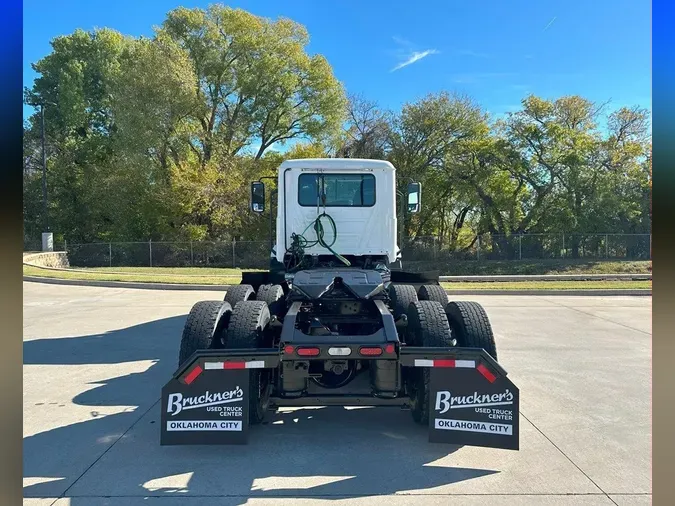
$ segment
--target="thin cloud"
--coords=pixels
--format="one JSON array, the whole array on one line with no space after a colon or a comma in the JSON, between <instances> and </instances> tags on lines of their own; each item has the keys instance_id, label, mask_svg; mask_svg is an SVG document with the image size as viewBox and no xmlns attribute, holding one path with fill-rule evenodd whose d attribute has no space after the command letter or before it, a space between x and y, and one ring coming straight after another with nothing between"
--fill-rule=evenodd
<instances>
[{"instance_id":1,"label":"thin cloud","mask_svg":"<svg viewBox=\"0 0 675 506\"><path fill-rule=\"evenodd\" d=\"M414 52L404 61L395 66L390 72L393 72L412 64L430 55L440 53L435 49L430 49L420 52Z\"/></svg>"},{"instance_id":2,"label":"thin cloud","mask_svg":"<svg viewBox=\"0 0 675 506\"><path fill-rule=\"evenodd\" d=\"M545 32L554 22L557 18L557 16L554 16L545 27L542 31Z\"/></svg>"}]
</instances>

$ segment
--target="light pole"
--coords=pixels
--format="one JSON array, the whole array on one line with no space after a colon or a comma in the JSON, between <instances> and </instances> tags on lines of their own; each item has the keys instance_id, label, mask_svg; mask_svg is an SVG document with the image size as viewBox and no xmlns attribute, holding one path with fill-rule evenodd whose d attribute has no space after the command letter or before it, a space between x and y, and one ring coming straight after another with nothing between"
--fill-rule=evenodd
<instances>
[{"instance_id":1,"label":"light pole","mask_svg":"<svg viewBox=\"0 0 675 506\"><path fill-rule=\"evenodd\" d=\"M45 101L40 101L30 105L41 107L40 108L41 137L42 149L42 189L43 213L42 251L53 251L53 235L50 228L47 188L47 165L46 142L45 115Z\"/></svg>"},{"instance_id":2,"label":"light pole","mask_svg":"<svg viewBox=\"0 0 675 506\"><path fill-rule=\"evenodd\" d=\"M47 195L47 173L46 175L47 168L45 122L45 116L44 111L45 107L44 104L40 104L41 108L41 128L42 150L42 187L43 201L44 223L44 230L49 233L50 231Z\"/></svg>"}]
</instances>

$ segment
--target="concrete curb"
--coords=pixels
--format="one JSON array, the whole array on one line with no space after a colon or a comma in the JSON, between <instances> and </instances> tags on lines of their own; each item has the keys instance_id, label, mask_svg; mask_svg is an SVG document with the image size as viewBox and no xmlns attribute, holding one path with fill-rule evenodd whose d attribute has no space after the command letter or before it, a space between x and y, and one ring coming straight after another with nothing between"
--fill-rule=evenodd
<instances>
[{"instance_id":1,"label":"concrete curb","mask_svg":"<svg viewBox=\"0 0 675 506\"><path fill-rule=\"evenodd\" d=\"M29 276L23 276L23 281L60 285L142 289L163 290L222 291L226 291L228 287L234 285L205 285L131 282L107 281L69 280L64 279ZM445 290L450 295L529 295L533 296L544 295L583 296L651 296L652 292L648 289L599 289L577 290L493 290L487 289L485 290Z\"/></svg>"}]
</instances>

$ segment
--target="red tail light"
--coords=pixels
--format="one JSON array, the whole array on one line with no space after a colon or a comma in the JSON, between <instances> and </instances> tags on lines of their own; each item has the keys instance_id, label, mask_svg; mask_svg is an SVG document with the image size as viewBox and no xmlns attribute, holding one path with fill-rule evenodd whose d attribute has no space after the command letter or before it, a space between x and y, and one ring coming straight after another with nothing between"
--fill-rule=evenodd
<instances>
[{"instance_id":1,"label":"red tail light","mask_svg":"<svg viewBox=\"0 0 675 506\"><path fill-rule=\"evenodd\" d=\"M378 356L382 354L382 348L380 347L363 347L359 349L359 353L362 355L367 356Z\"/></svg>"},{"instance_id":2,"label":"red tail light","mask_svg":"<svg viewBox=\"0 0 675 506\"><path fill-rule=\"evenodd\" d=\"M287 345L283 348L283 352L286 354L292 354L295 350L295 348L294 347L290 345Z\"/></svg>"},{"instance_id":3,"label":"red tail light","mask_svg":"<svg viewBox=\"0 0 675 506\"><path fill-rule=\"evenodd\" d=\"M389 354L394 353L395 351L395 347L393 344L389 344L385 346L385 352Z\"/></svg>"},{"instance_id":4,"label":"red tail light","mask_svg":"<svg viewBox=\"0 0 675 506\"><path fill-rule=\"evenodd\" d=\"M307 347L303 348L298 348L296 353L300 356L317 356L321 353L319 348L311 347Z\"/></svg>"}]
</instances>

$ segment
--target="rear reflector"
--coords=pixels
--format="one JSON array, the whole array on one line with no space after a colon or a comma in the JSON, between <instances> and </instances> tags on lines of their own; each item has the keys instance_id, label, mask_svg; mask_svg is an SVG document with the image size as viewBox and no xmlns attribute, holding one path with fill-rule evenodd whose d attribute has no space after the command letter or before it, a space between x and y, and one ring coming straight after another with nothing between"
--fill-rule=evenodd
<instances>
[{"instance_id":1,"label":"rear reflector","mask_svg":"<svg viewBox=\"0 0 675 506\"><path fill-rule=\"evenodd\" d=\"M393 344L389 344L385 346L385 352L390 354L395 352L395 347Z\"/></svg>"},{"instance_id":2,"label":"rear reflector","mask_svg":"<svg viewBox=\"0 0 675 506\"><path fill-rule=\"evenodd\" d=\"M283 350L285 354L292 354L295 350L294 346L288 345L284 347Z\"/></svg>"},{"instance_id":3,"label":"rear reflector","mask_svg":"<svg viewBox=\"0 0 675 506\"><path fill-rule=\"evenodd\" d=\"M489 371L483 364L479 364L477 368L478 371L491 383L492 383L496 380L496 376Z\"/></svg>"},{"instance_id":4,"label":"rear reflector","mask_svg":"<svg viewBox=\"0 0 675 506\"><path fill-rule=\"evenodd\" d=\"M348 347L332 347L328 349L328 354L332 356L347 356L351 354L351 349Z\"/></svg>"},{"instance_id":5,"label":"rear reflector","mask_svg":"<svg viewBox=\"0 0 675 506\"><path fill-rule=\"evenodd\" d=\"M362 355L367 356L378 356L382 354L382 349L379 347L363 347L359 349L359 353Z\"/></svg>"},{"instance_id":6,"label":"rear reflector","mask_svg":"<svg viewBox=\"0 0 675 506\"><path fill-rule=\"evenodd\" d=\"M236 369L245 369L246 367L246 362L224 362L223 365L223 369L229 369L227 370Z\"/></svg>"},{"instance_id":7,"label":"rear reflector","mask_svg":"<svg viewBox=\"0 0 675 506\"><path fill-rule=\"evenodd\" d=\"M197 365L190 373L185 376L185 383L189 385L190 384L204 371L200 365Z\"/></svg>"},{"instance_id":8,"label":"rear reflector","mask_svg":"<svg viewBox=\"0 0 675 506\"><path fill-rule=\"evenodd\" d=\"M319 348L311 348L308 347L304 348L298 348L296 353L300 356L317 356L321 353Z\"/></svg>"}]
</instances>

